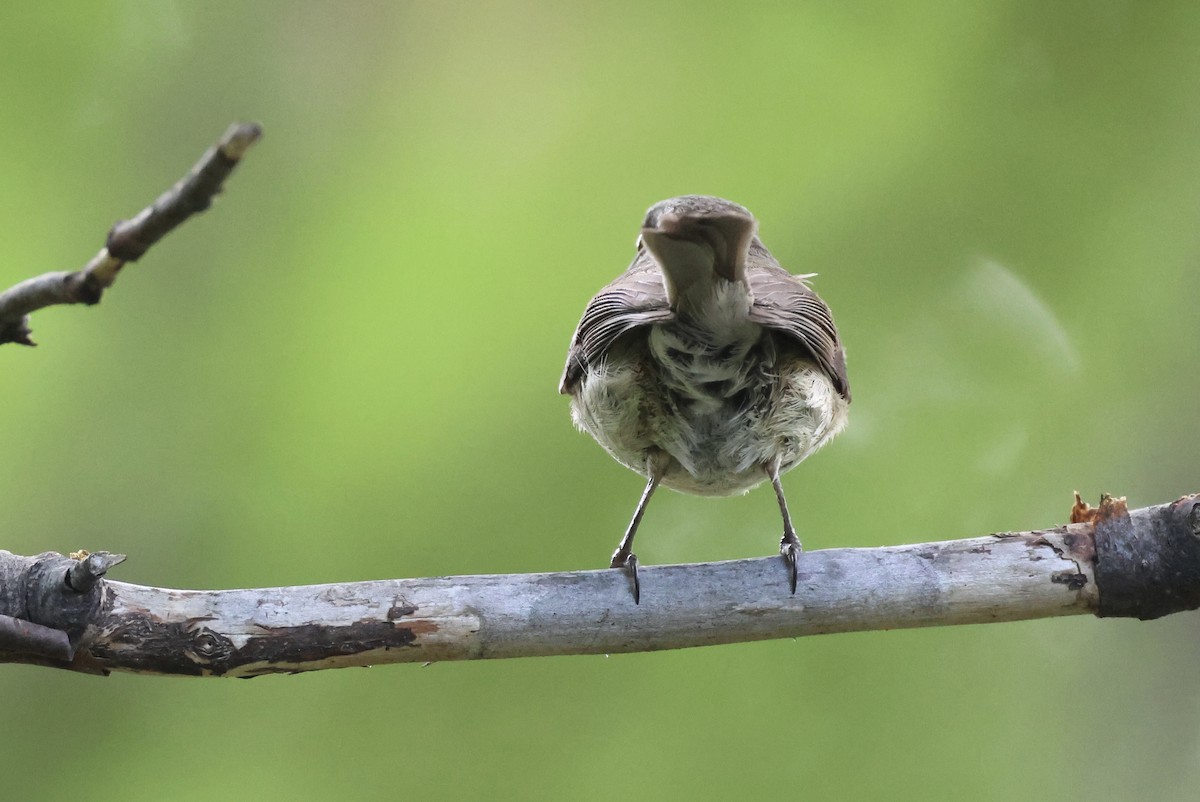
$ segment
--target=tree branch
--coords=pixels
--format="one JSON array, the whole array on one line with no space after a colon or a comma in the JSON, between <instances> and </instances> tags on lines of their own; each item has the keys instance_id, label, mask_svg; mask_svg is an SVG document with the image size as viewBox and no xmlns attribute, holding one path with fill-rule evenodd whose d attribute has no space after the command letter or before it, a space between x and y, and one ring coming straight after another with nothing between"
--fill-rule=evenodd
<instances>
[{"instance_id":1,"label":"tree branch","mask_svg":"<svg viewBox=\"0 0 1200 802\"><path fill-rule=\"evenodd\" d=\"M63 304L97 304L104 291L115 282L117 274L126 262L136 261L157 241L193 215L207 209L227 178L248 149L261 135L261 127L256 124L233 124L217 144L206 152L187 175L131 220L118 222L109 233L105 247L81 269L73 272L51 272L23 281L0 294L0 344L15 343L33 346L27 315L48 306Z\"/></svg>"},{"instance_id":2,"label":"tree branch","mask_svg":"<svg viewBox=\"0 0 1200 802\"><path fill-rule=\"evenodd\" d=\"M0 639L0 661L33 663L104 675L111 671L237 677L374 664L551 655L636 652L838 632L1007 621L1079 614L1151 618L1200 606L1200 494L1129 513L1122 499L1104 498L1098 510L1077 502L1071 523L1054 529L1000 534L964 540L867 549L834 549L803 553L797 594L787 593L786 565L777 557L714 563L644 567L642 604L633 604L624 572L608 570L519 575L445 577L227 591L174 590L126 584L101 578L120 555L78 555L88 563L55 554L23 557L0 551L0 614L64 632L73 648L72 657L54 656L42 640ZM86 590L79 587L79 571L92 578Z\"/></svg>"}]
</instances>

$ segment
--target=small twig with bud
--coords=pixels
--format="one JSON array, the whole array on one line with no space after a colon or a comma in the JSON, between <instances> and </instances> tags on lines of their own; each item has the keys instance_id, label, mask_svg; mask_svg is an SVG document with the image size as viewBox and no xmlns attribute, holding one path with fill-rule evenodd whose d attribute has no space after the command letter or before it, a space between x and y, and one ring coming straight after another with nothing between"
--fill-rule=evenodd
<instances>
[{"instance_id":1,"label":"small twig with bud","mask_svg":"<svg viewBox=\"0 0 1200 802\"><path fill-rule=\"evenodd\" d=\"M105 247L80 270L50 272L23 281L0 294L0 344L13 343L33 346L28 318L31 313L51 305L74 304L94 305L99 302L104 291L114 283L118 273L127 262L136 261L155 243L194 214L206 210L244 154L262 134L261 126L253 123L236 123L229 128L217 144L206 152L188 174L132 219L119 222L109 231Z\"/></svg>"}]
</instances>

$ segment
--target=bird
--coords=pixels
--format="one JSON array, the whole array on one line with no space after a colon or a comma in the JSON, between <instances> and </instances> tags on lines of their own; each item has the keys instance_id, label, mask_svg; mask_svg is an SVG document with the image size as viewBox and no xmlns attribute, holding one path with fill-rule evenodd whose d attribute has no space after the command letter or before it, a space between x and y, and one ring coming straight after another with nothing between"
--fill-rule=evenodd
<instances>
[{"instance_id":1,"label":"bird","mask_svg":"<svg viewBox=\"0 0 1200 802\"><path fill-rule=\"evenodd\" d=\"M650 499L660 485L684 493L708 496L740 495L770 480L784 524L779 553L786 563L791 594L796 594L801 547L779 478L837 435L846 425L851 396L844 350L829 307L807 283L815 274L794 275L783 267L759 239L757 220L744 206L710 195L682 195L653 204L644 217L631 266L590 300L571 339L559 391L569 397L574 426L592 436L612 457L647 480L631 520L609 564L626 571L636 605L642 593L633 541Z\"/></svg>"}]
</instances>

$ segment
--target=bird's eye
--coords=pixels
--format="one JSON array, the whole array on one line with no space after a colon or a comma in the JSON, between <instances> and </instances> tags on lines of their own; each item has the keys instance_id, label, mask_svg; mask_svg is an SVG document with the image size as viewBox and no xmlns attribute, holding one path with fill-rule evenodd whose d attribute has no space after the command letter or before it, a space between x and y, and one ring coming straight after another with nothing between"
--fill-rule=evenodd
<instances>
[{"instance_id":1,"label":"bird's eye","mask_svg":"<svg viewBox=\"0 0 1200 802\"><path fill-rule=\"evenodd\" d=\"M638 252L644 251L644 244L643 239L641 235L639 235L636 240L635 245Z\"/></svg>"}]
</instances>

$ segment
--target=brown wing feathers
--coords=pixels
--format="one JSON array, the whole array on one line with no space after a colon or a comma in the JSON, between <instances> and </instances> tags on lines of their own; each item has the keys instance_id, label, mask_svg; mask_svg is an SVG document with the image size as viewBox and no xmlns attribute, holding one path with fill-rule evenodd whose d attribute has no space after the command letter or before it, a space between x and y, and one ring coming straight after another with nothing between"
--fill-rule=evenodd
<instances>
[{"instance_id":1,"label":"brown wing feathers","mask_svg":"<svg viewBox=\"0 0 1200 802\"><path fill-rule=\"evenodd\" d=\"M807 349L830 378L841 395L850 401L850 393L843 351L828 307L802 280L781 267L756 238L750 250L746 276L755 299L750 314L750 320L791 338ZM669 306L661 270L648 253L642 250L627 271L599 292L587 306L572 341L559 392L569 393L588 365L598 363L620 336L636 328L671 319L674 314Z\"/></svg>"}]
</instances>

